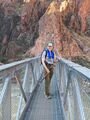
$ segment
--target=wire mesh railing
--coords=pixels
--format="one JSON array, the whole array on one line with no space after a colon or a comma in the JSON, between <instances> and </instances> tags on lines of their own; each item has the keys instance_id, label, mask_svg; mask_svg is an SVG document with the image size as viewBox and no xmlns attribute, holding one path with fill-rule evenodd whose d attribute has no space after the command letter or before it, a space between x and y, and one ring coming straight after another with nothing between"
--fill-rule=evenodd
<instances>
[{"instance_id":1,"label":"wire mesh railing","mask_svg":"<svg viewBox=\"0 0 90 120\"><path fill-rule=\"evenodd\" d=\"M67 60L62 59L57 65L56 70L57 77L58 81L58 85L60 94L62 100L63 108L65 114L66 120L89 120L90 116L90 69L86 68L74 63Z\"/></svg>"},{"instance_id":2,"label":"wire mesh railing","mask_svg":"<svg viewBox=\"0 0 90 120\"><path fill-rule=\"evenodd\" d=\"M83 77L83 78L80 76L78 76L78 82L80 90L82 102L85 116L86 120L89 120L90 118L90 82L87 78Z\"/></svg>"},{"instance_id":3,"label":"wire mesh railing","mask_svg":"<svg viewBox=\"0 0 90 120\"><path fill-rule=\"evenodd\" d=\"M38 82L38 80L42 71L42 67L39 59L41 58L37 57L36 58L32 58L20 61L19 61L9 64L1 66L0 67L0 120L19 120L20 117L27 103L28 99L28 98L32 92Z\"/></svg>"}]
</instances>

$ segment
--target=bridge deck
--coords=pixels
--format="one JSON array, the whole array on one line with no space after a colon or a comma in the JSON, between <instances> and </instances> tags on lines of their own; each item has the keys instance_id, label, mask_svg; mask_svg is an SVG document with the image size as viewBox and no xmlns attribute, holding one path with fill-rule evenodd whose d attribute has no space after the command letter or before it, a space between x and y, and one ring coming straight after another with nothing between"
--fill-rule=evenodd
<instances>
[{"instance_id":1,"label":"bridge deck","mask_svg":"<svg viewBox=\"0 0 90 120\"><path fill-rule=\"evenodd\" d=\"M24 120L64 120L63 113L61 107L61 98L60 100L58 89L55 74L52 79L51 88L52 99L46 99L44 95L44 80L40 85L40 86L36 92L36 93L31 102L30 107L27 112L26 119Z\"/></svg>"}]
</instances>

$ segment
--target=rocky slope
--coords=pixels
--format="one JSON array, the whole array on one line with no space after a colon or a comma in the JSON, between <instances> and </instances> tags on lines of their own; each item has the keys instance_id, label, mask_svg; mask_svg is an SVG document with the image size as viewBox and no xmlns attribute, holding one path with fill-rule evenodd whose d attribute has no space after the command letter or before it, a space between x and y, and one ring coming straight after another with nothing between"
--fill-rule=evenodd
<instances>
[{"instance_id":1,"label":"rocky slope","mask_svg":"<svg viewBox=\"0 0 90 120\"><path fill-rule=\"evenodd\" d=\"M0 41L1 43L1 55L6 57L8 59L16 59L26 52L30 47L34 46L36 38L37 38L39 34L38 35L39 26L38 22L40 18L45 12L48 6L52 0L47 1L45 0L30 0L30 2L28 3L21 4L17 3L17 2L13 4L13 2L7 3L6 1L1 4L1 9L3 9L1 13L2 14L3 12L3 21L5 22L1 22L2 28L0 31L2 36L1 37ZM22 56L21 57L22 59Z\"/></svg>"},{"instance_id":2,"label":"rocky slope","mask_svg":"<svg viewBox=\"0 0 90 120\"><path fill-rule=\"evenodd\" d=\"M45 13L41 18L39 21L39 37L36 42L35 46L26 53L28 55L34 55L32 56L39 54L43 49L47 43L49 41L50 41L54 42L55 48L58 52L58 53L62 54L63 57L72 59L72 60L77 58L81 58L85 60L90 61L90 38L86 36L85 31L83 31L83 27L85 24L83 26L83 16L82 7L85 6L85 1L77 1L77 3L73 2L75 1L70 1L70 3L67 3L66 1L60 3L56 2L52 2ZM87 14L87 10L89 9L84 9L86 12ZM86 14L85 14L84 17L88 15ZM76 4L76 8L75 6Z\"/></svg>"}]
</instances>

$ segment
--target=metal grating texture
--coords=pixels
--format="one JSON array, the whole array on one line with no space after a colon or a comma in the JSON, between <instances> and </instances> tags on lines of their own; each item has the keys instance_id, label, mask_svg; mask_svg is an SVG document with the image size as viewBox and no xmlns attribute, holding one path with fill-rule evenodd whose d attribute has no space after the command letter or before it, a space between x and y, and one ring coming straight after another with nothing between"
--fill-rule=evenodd
<instances>
[{"instance_id":1,"label":"metal grating texture","mask_svg":"<svg viewBox=\"0 0 90 120\"><path fill-rule=\"evenodd\" d=\"M45 98L44 93L44 81L42 82L36 92L36 93L31 102L30 107L27 112L26 119L24 120L64 120L63 114L62 110L60 97L59 94L57 85L57 81L55 75L54 75L52 79L51 88L52 99L49 99Z\"/></svg>"}]
</instances>

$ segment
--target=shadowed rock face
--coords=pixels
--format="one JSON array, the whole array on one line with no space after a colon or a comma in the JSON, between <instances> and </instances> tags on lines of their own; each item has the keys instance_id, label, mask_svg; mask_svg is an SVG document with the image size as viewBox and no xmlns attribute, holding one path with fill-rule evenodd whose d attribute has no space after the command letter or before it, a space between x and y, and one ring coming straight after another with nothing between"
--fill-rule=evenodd
<instances>
[{"instance_id":1,"label":"shadowed rock face","mask_svg":"<svg viewBox=\"0 0 90 120\"><path fill-rule=\"evenodd\" d=\"M49 0L31 0L28 4L24 4L24 6L22 3L21 7L19 4L20 10L21 9L20 15L17 14L16 9L16 7L18 10L17 6L19 5L18 4L14 5L12 4L7 4L6 7L4 6L6 12L4 14L4 19L3 28L2 32L3 30L3 35L1 39L1 40L4 45L5 53L4 51L4 56L5 56L9 59L13 58L17 58L18 57L17 54L17 50L20 48L20 53L24 54L30 47L34 46L36 38L40 35L38 34L39 26L38 22L40 18L45 12L47 8L51 1L51 0L47 1ZM10 49L7 49L12 46L12 48L16 46L17 46L16 49L12 49L13 53L16 53L11 55ZM11 14L10 12L12 7L11 6L13 5L14 6L14 10ZM8 13L7 11L8 8ZM16 15L15 13L16 12ZM18 49L17 48L18 46Z\"/></svg>"},{"instance_id":2,"label":"shadowed rock face","mask_svg":"<svg viewBox=\"0 0 90 120\"><path fill-rule=\"evenodd\" d=\"M2 36L2 32L1 31L3 24L4 15L4 11L2 7L2 5L0 5L0 41L1 43Z\"/></svg>"},{"instance_id":3,"label":"shadowed rock face","mask_svg":"<svg viewBox=\"0 0 90 120\"><path fill-rule=\"evenodd\" d=\"M7 51L9 46L9 42L13 41L12 40L11 37L14 29L17 25L18 21L20 21L20 18L16 12L14 11L15 9L14 5L6 3L7 4L3 4L2 3L1 8L3 8L3 21L1 21L2 27L0 31L2 35L0 39L0 58L3 57L1 58L8 56L9 55L11 51L10 50L7 54ZM13 52L13 49L12 50Z\"/></svg>"}]
</instances>

